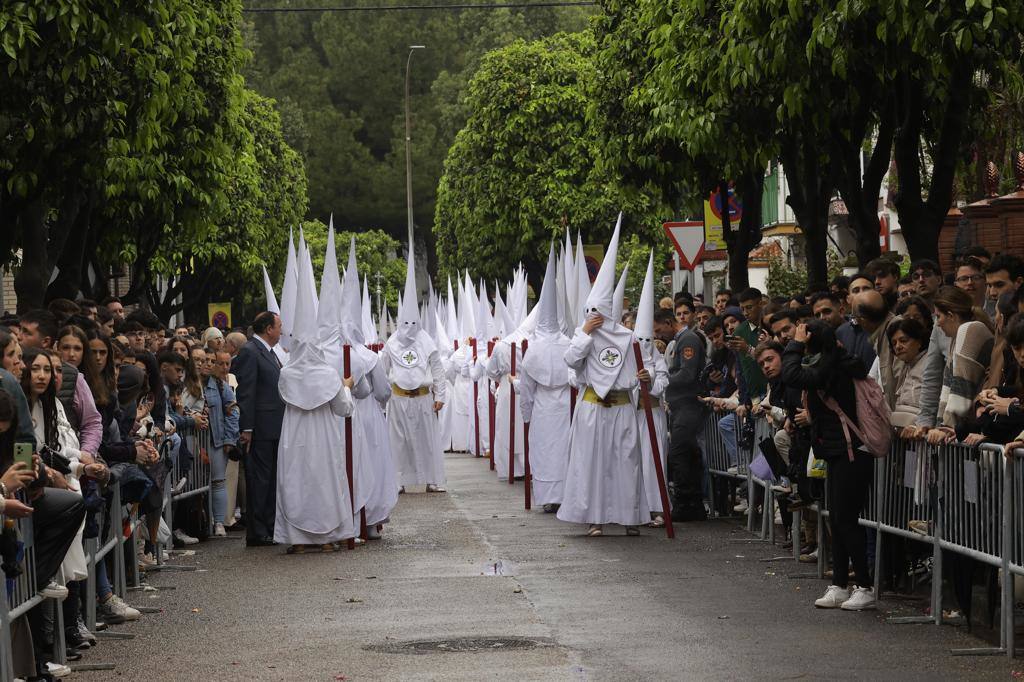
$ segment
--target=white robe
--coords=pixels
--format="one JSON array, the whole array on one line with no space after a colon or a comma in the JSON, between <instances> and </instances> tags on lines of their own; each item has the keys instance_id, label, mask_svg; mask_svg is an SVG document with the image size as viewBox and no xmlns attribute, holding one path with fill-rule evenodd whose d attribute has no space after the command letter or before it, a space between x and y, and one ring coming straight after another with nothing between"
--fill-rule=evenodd
<instances>
[{"instance_id":1,"label":"white robe","mask_svg":"<svg viewBox=\"0 0 1024 682\"><path fill-rule=\"evenodd\" d=\"M473 402L473 383L469 378L469 372L467 362L467 356L471 351L464 345L460 345L459 349L450 356L449 360L453 376L451 383L452 390L450 403L451 411L451 450L458 452L472 452L472 440L474 432L473 413L471 406Z\"/></svg>"},{"instance_id":2,"label":"white robe","mask_svg":"<svg viewBox=\"0 0 1024 682\"><path fill-rule=\"evenodd\" d=\"M456 450L453 446L453 401L449 399L438 413L439 440L443 451L451 451ZM447 395L452 396L454 392L453 382L456 374L456 368L450 358L450 352L440 352L440 358L445 378Z\"/></svg>"},{"instance_id":3,"label":"white robe","mask_svg":"<svg viewBox=\"0 0 1024 682\"><path fill-rule=\"evenodd\" d=\"M333 399L309 411L286 403L278 451L277 480L277 509L274 534L275 542L291 545L322 545L354 537L358 531L353 522L353 512L345 464L344 435L340 418L349 415L353 409L353 399L348 388L343 386Z\"/></svg>"},{"instance_id":4,"label":"white robe","mask_svg":"<svg viewBox=\"0 0 1024 682\"><path fill-rule=\"evenodd\" d=\"M524 420L529 421L530 465L533 503L540 505L561 503L569 457L570 411L570 388L567 382L559 386L549 387L535 382L529 374L522 372L518 381L519 401Z\"/></svg>"},{"instance_id":5,"label":"white robe","mask_svg":"<svg viewBox=\"0 0 1024 682\"><path fill-rule=\"evenodd\" d=\"M557 514L560 520L576 523L638 525L650 522L650 510L644 488L636 411L632 402L620 406L606 407L583 400L583 387L590 384L588 361L594 338L577 329L565 356L567 364L574 370L581 389L570 433L570 453L562 503ZM609 389L631 391L637 385L635 360L632 353L624 353L619 371Z\"/></svg>"},{"instance_id":6,"label":"white robe","mask_svg":"<svg viewBox=\"0 0 1024 682\"><path fill-rule=\"evenodd\" d=\"M486 376L492 381L496 382L494 419L495 423L494 454L495 470L499 479L507 481L509 473L510 407L510 387L509 374L511 370L511 357L509 343L500 342L495 345L493 352L486 365ZM525 475L524 451L524 424L522 412L517 403L515 418L514 477L521 477ZM521 354L517 348L517 371Z\"/></svg>"},{"instance_id":7,"label":"white robe","mask_svg":"<svg viewBox=\"0 0 1024 682\"><path fill-rule=\"evenodd\" d=\"M392 395L389 401L388 422L392 453L401 486L430 484L441 485L445 482L443 449L439 439L438 423L433 408L434 401L446 402L446 385L443 369L437 352L432 343L423 342L424 334L407 347L418 356L413 367L396 363L388 349L382 354L382 362L389 382L407 391L432 385L434 394L412 397ZM387 342L398 344L398 336L394 336Z\"/></svg>"},{"instance_id":8,"label":"white robe","mask_svg":"<svg viewBox=\"0 0 1024 682\"><path fill-rule=\"evenodd\" d=\"M356 400L355 411L355 425L360 436L358 443L368 454L368 464L374 471L373 486L368 492L368 498L365 505L367 526L372 526L385 522L398 501L398 487L395 466L391 451L390 436L383 408L391 396L391 389L382 365L379 361L367 376L372 388L371 394Z\"/></svg>"},{"instance_id":9,"label":"white robe","mask_svg":"<svg viewBox=\"0 0 1024 682\"><path fill-rule=\"evenodd\" d=\"M667 417L661 403L661 398L668 383L667 366L660 352L655 351L654 366L647 367L653 378L650 390L652 413L663 472L667 482ZM642 398L639 394L639 384L636 391L638 425L645 494L652 512L662 513L662 500L653 458L645 410L643 409Z\"/></svg>"}]
</instances>

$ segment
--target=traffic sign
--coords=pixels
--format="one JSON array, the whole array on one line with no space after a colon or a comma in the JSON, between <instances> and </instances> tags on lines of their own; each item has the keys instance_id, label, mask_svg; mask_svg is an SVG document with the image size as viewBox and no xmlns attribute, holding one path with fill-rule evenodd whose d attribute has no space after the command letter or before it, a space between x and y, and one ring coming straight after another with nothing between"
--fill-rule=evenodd
<instances>
[{"instance_id":1,"label":"traffic sign","mask_svg":"<svg viewBox=\"0 0 1024 682\"><path fill-rule=\"evenodd\" d=\"M685 221L681 222L663 222L663 228L666 234L672 242L679 256L681 267L692 271L702 260L705 248L704 225L703 221Z\"/></svg>"}]
</instances>

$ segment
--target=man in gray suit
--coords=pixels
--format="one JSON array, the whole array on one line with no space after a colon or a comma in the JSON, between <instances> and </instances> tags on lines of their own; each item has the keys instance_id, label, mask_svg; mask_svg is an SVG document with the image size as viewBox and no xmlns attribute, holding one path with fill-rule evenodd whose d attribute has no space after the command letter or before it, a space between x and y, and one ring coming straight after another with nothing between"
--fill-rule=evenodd
<instances>
[{"instance_id":1,"label":"man in gray suit","mask_svg":"<svg viewBox=\"0 0 1024 682\"><path fill-rule=\"evenodd\" d=\"M276 544L273 540L276 511L276 491L277 453L284 410L284 403L280 395L278 386L281 364L273 349L281 337L282 327L279 316L269 311L258 314L252 325L254 336L241 349L232 361L231 370L238 382L236 397L239 408L240 445L248 452L245 462L247 510L246 516L247 546L267 546Z\"/></svg>"}]
</instances>

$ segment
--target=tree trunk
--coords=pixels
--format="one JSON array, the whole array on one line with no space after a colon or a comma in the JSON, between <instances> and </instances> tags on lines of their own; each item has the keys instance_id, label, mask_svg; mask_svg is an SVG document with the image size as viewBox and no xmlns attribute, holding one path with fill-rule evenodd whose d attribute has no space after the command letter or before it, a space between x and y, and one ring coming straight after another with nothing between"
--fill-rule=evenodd
<instances>
[{"instance_id":1,"label":"tree trunk","mask_svg":"<svg viewBox=\"0 0 1024 682\"><path fill-rule=\"evenodd\" d=\"M795 216L805 239L808 277L808 285L821 286L827 284L827 242L828 210L834 187L835 166L819 151L822 147L815 138L809 137L798 131L792 133L784 138L781 155L790 191L786 201L793 208Z\"/></svg>"},{"instance_id":2,"label":"tree trunk","mask_svg":"<svg viewBox=\"0 0 1024 682\"><path fill-rule=\"evenodd\" d=\"M46 289L51 272L47 252L48 231L46 221L48 208L44 199L40 195L18 217L22 236L22 256L21 265L15 276L14 284L18 302L17 309L18 313L43 307Z\"/></svg>"},{"instance_id":3,"label":"tree trunk","mask_svg":"<svg viewBox=\"0 0 1024 682\"><path fill-rule=\"evenodd\" d=\"M903 73L896 89L899 127L895 135L894 154L898 174L899 188L895 200L903 235L906 240L911 260L928 259L938 262L938 245L941 228L953 199L953 184L970 102L971 71L957 64L951 73L948 91L954 93L944 104L945 109L939 123L937 137L931 149L931 177L927 192L923 192L921 160L921 137L925 112L928 107L923 84Z\"/></svg>"},{"instance_id":4,"label":"tree trunk","mask_svg":"<svg viewBox=\"0 0 1024 682\"><path fill-rule=\"evenodd\" d=\"M48 286L46 294L47 301L57 298L76 299L79 293L90 289L83 273L89 239L91 212L92 207L89 200L82 201L81 196L74 208L74 217L68 216L69 221L64 234L64 241L55 261L58 269L57 278Z\"/></svg>"},{"instance_id":5,"label":"tree trunk","mask_svg":"<svg viewBox=\"0 0 1024 682\"><path fill-rule=\"evenodd\" d=\"M722 222L724 239L727 244L729 276L729 286L735 293L749 287L749 277L748 262L750 251L761 242L762 215L761 204L764 181L764 169L756 168L741 174L735 184L735 192L742 201L743 210L739 224L734 227L731 222L728 207L728 183L721 179L718 184L719 195L723 198Z\"/></svg>"},{"instance_id":6,"label":"tree trunk","mask_svg":"<svg viewBox=\"0 0 1024 682\"><path fill-rule=\"evenodd\" d=\"M881 254L878 202L881 184L891 160L895 122L895 106L891 98L881 112L879 126L874 131L864 122L858 122L857 127L864 134L854 135L848 141L838 130L832 134L832 155L836 162L836 186L848 211L850 224L855 236L858 261L862 267ZM861 165L861 146L866 140L873 145L870 156L862 170Z\"/></svg>"}]
</instances>

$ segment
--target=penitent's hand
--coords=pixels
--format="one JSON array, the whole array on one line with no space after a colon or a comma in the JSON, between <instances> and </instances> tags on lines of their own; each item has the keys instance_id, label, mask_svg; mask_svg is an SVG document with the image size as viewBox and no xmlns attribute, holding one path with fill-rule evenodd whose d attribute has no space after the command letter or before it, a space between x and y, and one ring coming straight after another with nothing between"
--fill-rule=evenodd
<instances>
[{"instance_id":1,"label":"penitent's hand","mask_svg":"<svg viewBox=\"0 0 1024 682\"><path fill-rule=\"evenodd\" d=\"M597 313L593 313L592 315L588 316L582 327L584 333L590 335L595 330L599 328L603 325L604 317Z\"/></svg>"}]
</instances>

